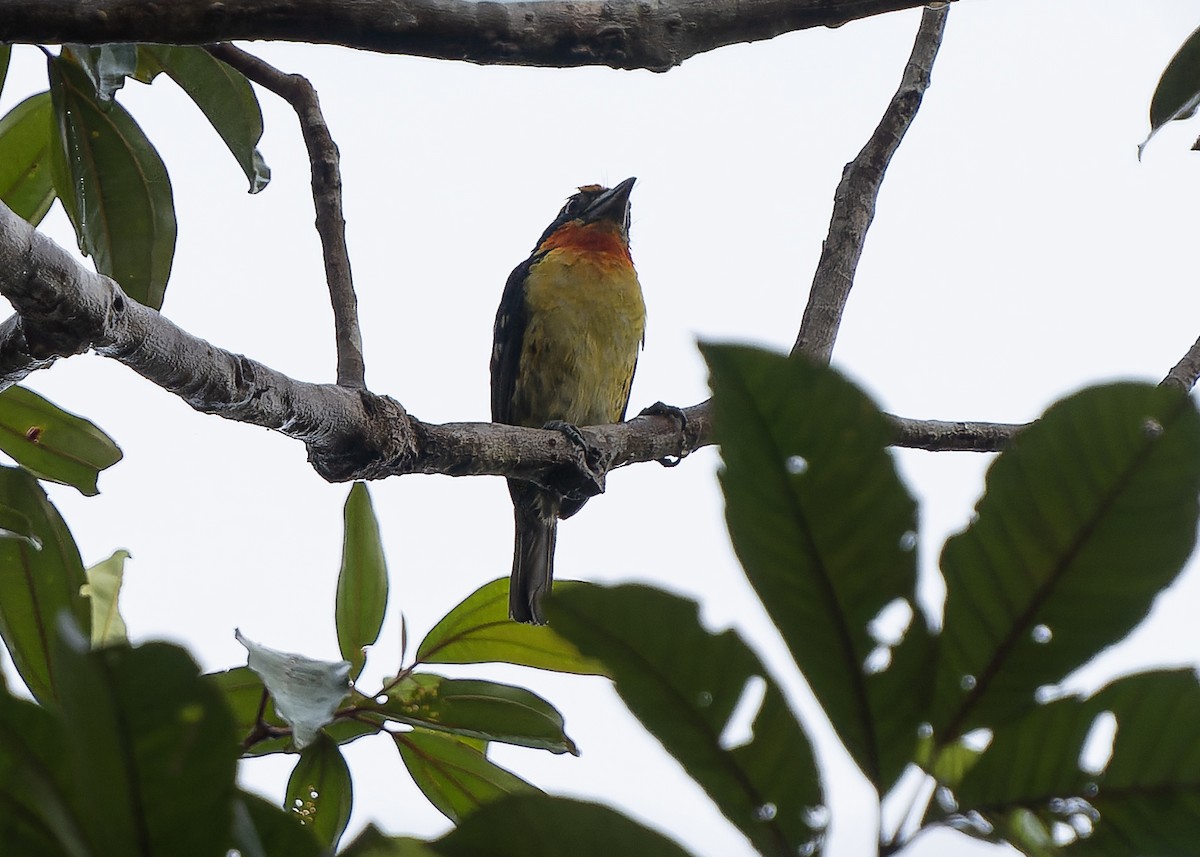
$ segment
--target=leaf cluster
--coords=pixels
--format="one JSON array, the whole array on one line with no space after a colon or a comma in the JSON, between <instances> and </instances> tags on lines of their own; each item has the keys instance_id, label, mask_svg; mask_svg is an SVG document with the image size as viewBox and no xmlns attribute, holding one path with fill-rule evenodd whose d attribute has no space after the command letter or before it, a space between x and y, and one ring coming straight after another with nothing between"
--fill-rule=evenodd
<instances>
[{"instance_id":1,"label":"leaf cluster","mask_svg":"<svg viewBox=\"0 0 1200 857\"><path fill-rule=\"evenodd\" d=\"M253 194L267 186L271 172L256 147L262 133L262 115L256 96L246 78L199 47L127 44L95 46L67 45L56 56L46 52L48 90L28 97L0 119L0 200L31 224L38 225L58 198L75 229L80 251L92 258L99 272L115 279L131 298L156 309L161 307L173 260L177 228L171 184L164 161L133 117L114 97L128 79L149 85L159 74L167 74L199 107L243 169ZM0 46L0 82L2 86L12 46Z\"/></svg>"},{"instance_id":2,"label":"leaf cluster","mask_svg":"<svg viewBox=\"0 0 1200 857\"><path fill-rule=\"evenodd\" d=\"M487 758L492 741L560 753L578 752L553 704L521 686L439 675L430 666L494 661L610 678L625 704L761 854L820 853L829 816L823 782L806 730L771 673L739 633L705 629L694 602L645 586L603 587L564 581L550 603L551 628L509 622L504 579L485 584L434 625L405 664L373 694L355 686L384 621L389 574L366 485L353 485L344 512L344 546L334 616L343 661L320 662L246 641L250 665L203 677L176 646L125 643L115 604L123 552L85 574L69 532L29 472L0 469L0 500L30 524L0 542L0 631L36 703L0 694L0 825L30 854L129 854L129 843L189 842L189 849L161 853L318 854L336 848L351 815L354 783L340 747L371 735L388 741L418 787L457 828L426 843L369 829L340 852L347 855L441 855L490 854L684 854L673 841L600 805L552 797ZM1035 854L1194 853L1189 811L1199 777L1200 687L1191 671L1154 671L1119 678L1086 697L1057 690L1072 672L1132 630L1178 573L1193 547L1200 492L1200 415L1187 397L1149 385L1119 384L1085 390L1055 405L993 463L972 524L946 542L939 561L947 595L941 616L927 616L917 597L917 507L895 472L885 419L862 392L829 368L746 348L705 347L712 375L730 534L744 570L843 745L883 801L907 770L917 770L934 786L896 830L881 830L879 853L895 853L924 828L946 827ZM238 754L297 753L284 809L238 791L233 780ZM179 815L202 804L208 822L199 837ZM102 825L88 795L105 793Z\"/></svg>"},{"instance_id":3,"label":"leaf cluster","mask_svg":"<svg viewBox=\"0 0 1200 857\"><path fill-rule=\"evenodd\" d=\"M1194 853L1195 839L1188 813L1200 764L1193 726L1200 687L1191 671L1154 671L1118 678L1089 696L1066 695L1058 688L1073 672L1134 628L1180 571L1194 544L1200 489L1200 416L1188 398L1168 389L1120 383L1083 391L1055 405L994 462L971 525L947 541L939 562L947 593L941 616L927 616L917 597L917 507L895 472L886 420L862 392L829 368L746 348L708 347L730 536L744 569L839 738L882 801L894 794L905 770L916 770L932 785L895 830L880 830L879 853L897 852L922 830L941 826L1036 854ZM829 813L811 743L775 679L739 634L704 629L695 603L643 586L600 587L578 584L557 589L549 609L554 632L604 669L627 706L761 854L813 854L822 850ZM518 807L532 807L521 841L547 842L545 853L572 852L578 827L562 828L556 815L571 816L612 853L621 848L601 808L527 793L477 804L449 837L419 847L450 855L485 823L501 831ZM640 828L636 854L676 853L678 845ZM432 639L474 615L487 586L444 619ZM369 831L348 851L371 854L402 846ZM495 628L517 633L544 631L504 623L498 609ZM730 730L750 711L749 739ZM470 659L497 657L483 642ZM490 597L500 603L502 581L495 582ZM425 640L419 654L442 644Z\"/></svg>"},{"instance_id":4,"label":"leaf cluster","mask_svg":"<svg viewBox=\"0 0 1200 857\"><path fill-rule=\"evenodd\" d=\"M1134 629L1182 568L1194 545L1200 489L1200 417L1190 399L1172 390L1133 383L1085 389L1053 406L993 462L971 524L946 542L939 563L947 594L941 616L927 617L916 597L916 512L887 454L885 421L868 399L833 371L747 349L706 348L712 374L729 530L742 565L847 750L882 797L893 791L902 771L915 764L934 785L935 800L880 837L880 853L893 853L929 826L949 827L1031 853L1194 853L1196 840L1189 814L1197 772L1193 720L1175 715L1200 703L1200 689L1192 672L1158 671L1120 678L1088 697L1065 696L1059 687L1073 672Z\"/></svg>"}]
</instances>

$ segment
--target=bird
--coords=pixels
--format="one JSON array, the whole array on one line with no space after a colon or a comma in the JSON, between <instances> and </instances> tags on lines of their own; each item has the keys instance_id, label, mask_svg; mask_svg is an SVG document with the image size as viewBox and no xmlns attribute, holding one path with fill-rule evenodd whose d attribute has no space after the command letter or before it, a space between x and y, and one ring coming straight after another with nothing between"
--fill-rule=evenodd
<instances>
[{"instance_id":1,"label":"bird","mask_svg":"<svg viewBox=\"0 0 1200 857\"><path fill-rule=\"evenodd\" d=\"M646 311L640 283L629 252L630 196L636 177L631 177L610 188L594 185L579 186L540 238L530 256L513 270L506 283L496 315L490 367L492 422L518 426L560 428L581 442L576 426L611 424L624 420L639 352L644 343ZM510 478L507 484L514 508L515 540L509 595L509 616L518 622L546 624L542 601L552 585L557 522L578 512L587 499L567 497L527 481Z\"/></svg>"}]
</instances>

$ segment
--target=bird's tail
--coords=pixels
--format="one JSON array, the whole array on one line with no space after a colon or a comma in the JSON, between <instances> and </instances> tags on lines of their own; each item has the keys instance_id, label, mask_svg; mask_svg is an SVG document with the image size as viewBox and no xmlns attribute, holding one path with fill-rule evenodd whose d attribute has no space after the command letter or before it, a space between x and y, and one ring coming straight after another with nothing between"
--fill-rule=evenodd
<instances>
[{"instance_id":1,"label":"bird's tail","mask_svg":"<svg viewBox=\"0 0 1200 857\"><path fill-rule=\"evenodd\" d=\"M509 613L512 619L524 623L545 624L546 620L541 606L543 597L551 589L557 524L556 515L547 516L538 504L514 503L515 517L515 543L513 565L510 581Z\"/></svg>"}]
</instances>

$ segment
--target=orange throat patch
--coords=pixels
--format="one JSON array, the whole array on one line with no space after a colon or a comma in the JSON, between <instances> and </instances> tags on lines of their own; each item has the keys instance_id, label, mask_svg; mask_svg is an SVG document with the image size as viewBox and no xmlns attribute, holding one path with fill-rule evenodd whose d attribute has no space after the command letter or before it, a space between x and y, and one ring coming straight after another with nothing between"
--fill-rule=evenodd
<instances>
[{"instance_id":1,"label":"orange throat patch","mask_svg":"<svg viewBox=\"0 0 1200 857\"><path fill-rule=\"evenodd\" d=\"M584 224L573 222L564 225L551 234L538 248L539 253L557 249L565 249L578 252L596 253L614 256L626 260L631 260L628 246L622 236L620 227L616 223L603 222Z\"/></svg>"}]
</instances>

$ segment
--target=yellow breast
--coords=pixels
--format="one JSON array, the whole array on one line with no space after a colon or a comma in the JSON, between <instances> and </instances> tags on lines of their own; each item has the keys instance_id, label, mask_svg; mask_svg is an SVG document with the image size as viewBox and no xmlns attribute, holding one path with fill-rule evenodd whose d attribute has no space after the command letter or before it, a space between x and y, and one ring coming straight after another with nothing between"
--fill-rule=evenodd
<instances>
[{"instance_id":1,"label":"yellow breast","mask_svg":"<svg viewBox=\"0 0 1200 857\"><path fill-rule=\"evenodd\" d=\"M552 249L530 269L525 290L527 318L513 403L514 422L535 427L553 419L580 425L605 424L622 420L645 326L645 308L637 275L626 253L605 253L564 246Z\"/></svg>"}]
</instances>

